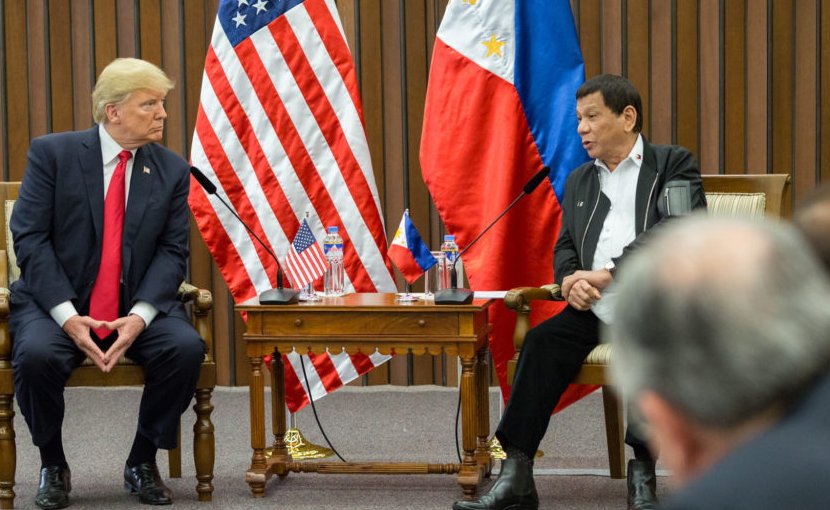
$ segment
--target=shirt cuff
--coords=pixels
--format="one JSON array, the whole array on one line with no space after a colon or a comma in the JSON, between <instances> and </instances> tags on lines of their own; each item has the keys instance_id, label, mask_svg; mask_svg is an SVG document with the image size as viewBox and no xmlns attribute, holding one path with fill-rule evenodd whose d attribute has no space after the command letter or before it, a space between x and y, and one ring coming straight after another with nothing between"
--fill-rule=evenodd
<instances>
[{"instance_id":1,"label":"shirt cuff","mask_svg":"<svg viewBox=\"0 0 830 510\"><path fill-rule=\"evenodd\" d=\"M73 304L69 299L57 305L49 310L49 314L62 329L66 321L70 318L78 314Z\"/></svg>"},{"instance_id":2,"label":"shirt cuff","mask_svg":"<svg viewBox=\"0 0 830 510\"><path fill-rule=\"evenodd\" d=\"M148 302L144 301L137 301L133 306L129 313L137 315L143 319L145 323L145 327L148 327L154 319L158 313L158 309L157 309L152 305Z\"/></svg>"}]
</instances>

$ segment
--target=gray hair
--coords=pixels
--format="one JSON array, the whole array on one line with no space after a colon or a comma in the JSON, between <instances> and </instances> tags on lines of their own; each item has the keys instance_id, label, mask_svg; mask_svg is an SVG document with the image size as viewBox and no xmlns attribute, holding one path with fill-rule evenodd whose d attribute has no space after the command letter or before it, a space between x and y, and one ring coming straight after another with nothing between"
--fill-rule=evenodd
<instances>
[{"instance_id":1,"label":"gray hair","mask_svg":"<svg viewBox=\"0 0 830 510\"><path fill-rule=\"evenodd\" d=\"M619 300L614 321L608 330L615 349L613 374L627 394L636 395L649 389L702 425L725 429L785 404L830 366L830 279L794 227L775 222L716 218L703 215L678 221L656 236L651 244L630 259L619 276Z\"/></svg>"},{"instance_id":2,"label":"gray hair","mask_svg":"<svg viewBox=\"0 0 830 510\"><path fill-rule=\"evenodd\" d=\"M158 67L150 62L133 58L117 58L105 67L99 76L92 94L92 102L93 116L96 123L103 123L107 120L106 106L110 104L119 104L128 98L131 93L140 90L148 90L167 94L176 84Z\"/></svg>"}]
</instances>

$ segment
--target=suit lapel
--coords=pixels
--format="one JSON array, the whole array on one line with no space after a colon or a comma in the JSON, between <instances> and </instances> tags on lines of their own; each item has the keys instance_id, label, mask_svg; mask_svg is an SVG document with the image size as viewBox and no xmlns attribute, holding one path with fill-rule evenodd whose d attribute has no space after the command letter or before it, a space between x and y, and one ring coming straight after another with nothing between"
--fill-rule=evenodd
<instances>
[{"instance_id":1,"label":"suit lapel","mask_svg":"<svg viewBox=\"0 0 830 510\"><path fill-rule=\"evenodd\" d=\"M129 247L135 237L142 220L151 192L153 182L158 171L153 165L147 147L142 147L137 150L131 177L129 194L125 213L123 237L125 249Z\"/></svg>"},{"instance_id":2,"label":"suit lapel","mask_svg":"<svg viewBox=\"0 0 830 510\"><path fill-rule=\"evenodd\" d=\"M657 168L656 157L650 145L644 137L643 140L643 162L641 166L638 178L635 202L635 233L640 234L643 230L645 218L648 213L647 207L652 192L655 179L657 175Z\"/></svg>"},{"instance_id":3,"label":"suit lapel","mask_svg":"<svg viewBox=\"0 0 830 510\"><path fill-rule=\"evenodd\" d=\"M79 161L81 170L86 187L95 234L99 242L102 238L104 202L103 177L103 165L101 148L97 125L88 131L79 153Z\"/></svg>"}]
</instances>

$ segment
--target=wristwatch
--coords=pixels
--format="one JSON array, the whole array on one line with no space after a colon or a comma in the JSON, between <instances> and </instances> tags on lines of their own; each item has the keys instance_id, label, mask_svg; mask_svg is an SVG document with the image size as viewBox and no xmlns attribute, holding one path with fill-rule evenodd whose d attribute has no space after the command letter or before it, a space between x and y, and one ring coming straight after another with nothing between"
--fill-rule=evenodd
<instances>
[{"instance_id":1,"label":"wristwatch","mask_svg":"<svg viewBox=\"0 0 830 510\"><path fill-rule=\"evenodd\" d=\"M614 276L616 268L616 265L613 260L611 260L602 268L606 270L613 276Z\"/></svg>"}]
</instances>

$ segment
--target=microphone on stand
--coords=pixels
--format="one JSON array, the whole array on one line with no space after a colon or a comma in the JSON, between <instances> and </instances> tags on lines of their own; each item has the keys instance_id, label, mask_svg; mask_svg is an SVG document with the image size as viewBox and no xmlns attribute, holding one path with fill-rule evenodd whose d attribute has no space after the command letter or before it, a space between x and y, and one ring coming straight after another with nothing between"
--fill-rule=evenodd
<instances>
[{"instance_id":1,"label":"microphone on stand","mask_svg":"<svg viewBox=\"0 0 830 510\"><path fill-rule=\"evenodd\" d=\"M260 304L269 304L284 305L297 303L299 291L291 288L283 288L283 276L280 263L277 257L271 250L221 196L217 194L217 188L204 173L197 168L191 165L190 172L207 194L215 196L247 230L259 243L274 260L277 265L277 288L264 291L259 296L259 300Z\"/></svg>"},{"instance_id":2,"label":"microphone on stand","mask_svg":"<svg viewBox=\"0 0 830 510\"><path fill-rule=\"evenodd\" d=\"M469 304L473 299L473 290L462 288L458 288L456 264L460 258L524 196L534 191L538 186L548 175L550 171L549 167L545 166L524 185L522 191L505 209L462 250L458 254L455 258L450 268L450 289L442 289L434 293L434 303L442 305L452 305Z\"/></svg>"}]
</instances>

